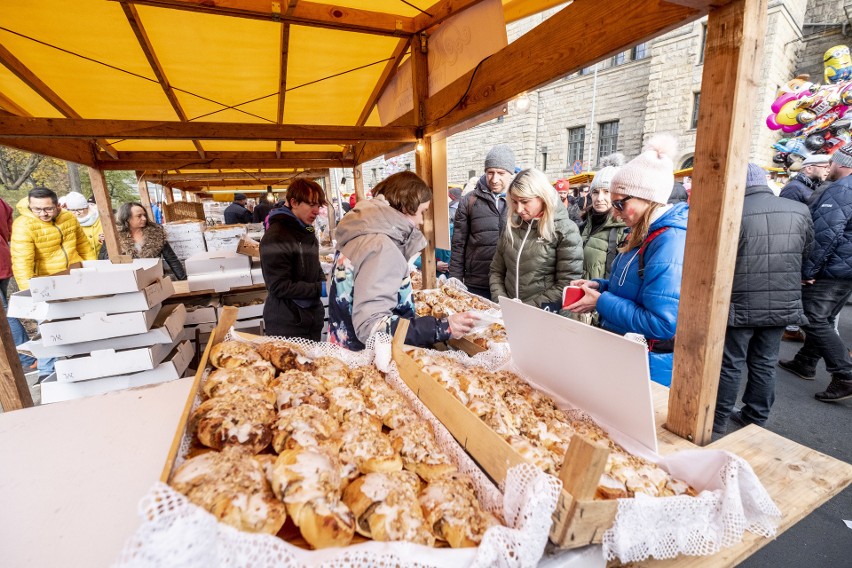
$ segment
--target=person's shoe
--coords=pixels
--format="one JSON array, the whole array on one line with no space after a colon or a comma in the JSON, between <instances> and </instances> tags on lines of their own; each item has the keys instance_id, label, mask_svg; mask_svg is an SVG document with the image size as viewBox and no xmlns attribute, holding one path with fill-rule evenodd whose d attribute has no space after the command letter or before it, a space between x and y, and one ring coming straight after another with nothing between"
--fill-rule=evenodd
<instances>
[{"instance_id":1,"label":"person's shoe","mask_svg":"<svg viewBox=\"0 0 852 568\"><path fill-rule=\"evenodd\" d=\"M805 342L805 333L800 329L793 331L785 330L782 336L782 340L786 341L795 342Z\"/></svg>"},{"instance_id":2,"label":"person's shoe","mask_svg":"<svg viewBox=\"0 0 852 568\"><path fill-rule=\"evenodd\" d=\"M740 427L744 427L750 424L743 416L741 410L735 410L730 414L729 420L735 424Z\"/></svg>"},{"instance_id":3,"label":"person's shoe","mask_svg":"<svg viewBox=\"0 0 852 568\"><path fill-rule=\"evenodd\" d=\"M846 380L833 377L827 389L821 392L815 393L814 398L823 402L835 402L852 398L852 380Z\"/></svg>"},{"instance_id":4,"label":"person's shoe","mask_svg":"<svg viewBox=\"0 0 852 568\"><path fill-rule=\"evenodd\" d=\"M778 361L778 366L787 371L805 380L815 380L815 371L806 369L794 359L786 361L782 360Z\"/></svg>"}]
</instances>

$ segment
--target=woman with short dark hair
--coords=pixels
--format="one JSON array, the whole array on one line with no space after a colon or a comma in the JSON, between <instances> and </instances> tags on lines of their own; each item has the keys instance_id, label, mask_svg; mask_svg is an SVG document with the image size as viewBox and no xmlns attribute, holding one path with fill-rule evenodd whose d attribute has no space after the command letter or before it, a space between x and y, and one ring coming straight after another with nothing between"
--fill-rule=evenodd
<instances>
[{"instance_id":1,"label":"woman with short dark hair","mask_svg":"<svg viewBox=\"0 0 852 568\"><path fill-rule=\"evenodd\" d=\"M186 275L183 265L176 255L167 241L165 231L161 226L151 221L146 210L140 203L132 202L123 204L120 208L117 215L118 243L121 254L135 258L162 258L177 280L186 280Z\"/></svg>"}]
</instances>

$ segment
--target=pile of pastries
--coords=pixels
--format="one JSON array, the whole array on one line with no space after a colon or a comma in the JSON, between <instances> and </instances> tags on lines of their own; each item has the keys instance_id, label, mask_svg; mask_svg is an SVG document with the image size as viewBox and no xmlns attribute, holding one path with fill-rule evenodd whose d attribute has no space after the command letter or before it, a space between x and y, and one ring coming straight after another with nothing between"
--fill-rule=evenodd
<instances>
[{"instance_id":1,"label":"pile of pastries","mask_svg":"<svg viewBox=\"0 0 852 568\"><path fill-rule=\"evenodd\" d=\"M578 435L611 450L596 492L596 499L611 499L633 497L637 492L652 496L694 495L695 491L686 483L676 479L652 462L631 454L610 438L604 430L584 414L561 411L551 398L533 388L517 375L508 371L490 371L481 367L467 366L453 358L415 348L411 353L418 365L511 445L519 454L548 473L555 475L559 472L572 437Z\"/></svg>"},{"instance_id":2,"label":"pile of pastries","mask_svg":"<svg viewBox=\"0 0 852 568\"><path fill-rule=\"evenodd\" d=\"M190 428L195 440L205 448L196 452L175 471L169 484L225 523L245 531L278 535L289 518L311 548L346 546L357 535L383 541L405 541L434 546L470 547L479 544L486 529L501 521L481 508L472 483L439 447L429 423L419 418L403 397L386 382L382 373L372 366L352 368L334 357L308 357L299 346L279 340L256 345L228 340L211 348L210 361L215 368L201 385L202 403L190 414Z\"/></svg>"},{"instance_id":3,"label":"pile of pastries","mask_svg":"<svg viewBox=\"0 0 852 568\"><path fill-rule=\"evenodd\" d=\"M416 290L413 295L416 316L433 316L437 318L445 318L452 314L468 311L486 311L493 310L494 306L478 296L443 283L438 289ZM493 343L504 343L508 341L505 328L501 323L494 323L485 329L466 337L484 349L488 348Z\"/></svg>"}]
</instances>

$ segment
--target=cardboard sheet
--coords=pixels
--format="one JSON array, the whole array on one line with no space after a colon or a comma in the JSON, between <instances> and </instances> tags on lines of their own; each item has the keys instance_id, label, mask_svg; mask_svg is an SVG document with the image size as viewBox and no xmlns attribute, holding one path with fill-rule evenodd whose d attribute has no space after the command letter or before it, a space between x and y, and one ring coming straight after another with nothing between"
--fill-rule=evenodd
<instances>
[{"instance_id":1,"label":"cardboard sheet","mask_svg":"<svg viewBox=\"0 0 852 568\"><path fill-rule=\"evenodd\" d=\"M511 349L513 362L540 389L550 395L560 404L566 403L589 413L607 429L613 429L656 454L658 450L647 351L645 346L622 337L501 296L500 303Z\"/></svg>"}]
</instances>

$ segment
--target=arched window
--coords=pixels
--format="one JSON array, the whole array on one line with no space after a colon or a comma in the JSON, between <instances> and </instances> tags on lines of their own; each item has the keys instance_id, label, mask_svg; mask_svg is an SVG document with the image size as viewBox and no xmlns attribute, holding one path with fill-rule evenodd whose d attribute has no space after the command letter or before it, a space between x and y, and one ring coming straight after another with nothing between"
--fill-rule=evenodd
<instances>
[{"instance_id":1,"label":"arched window","mask_svg":"<svg viewBox=\"0 0 852 568\"><path fill-rule=\"evenodd\" d=\"M685 169L690 168L694 166L694 155L691 155L683 160L680 169Z\"/></svg>"}]
</instances>

